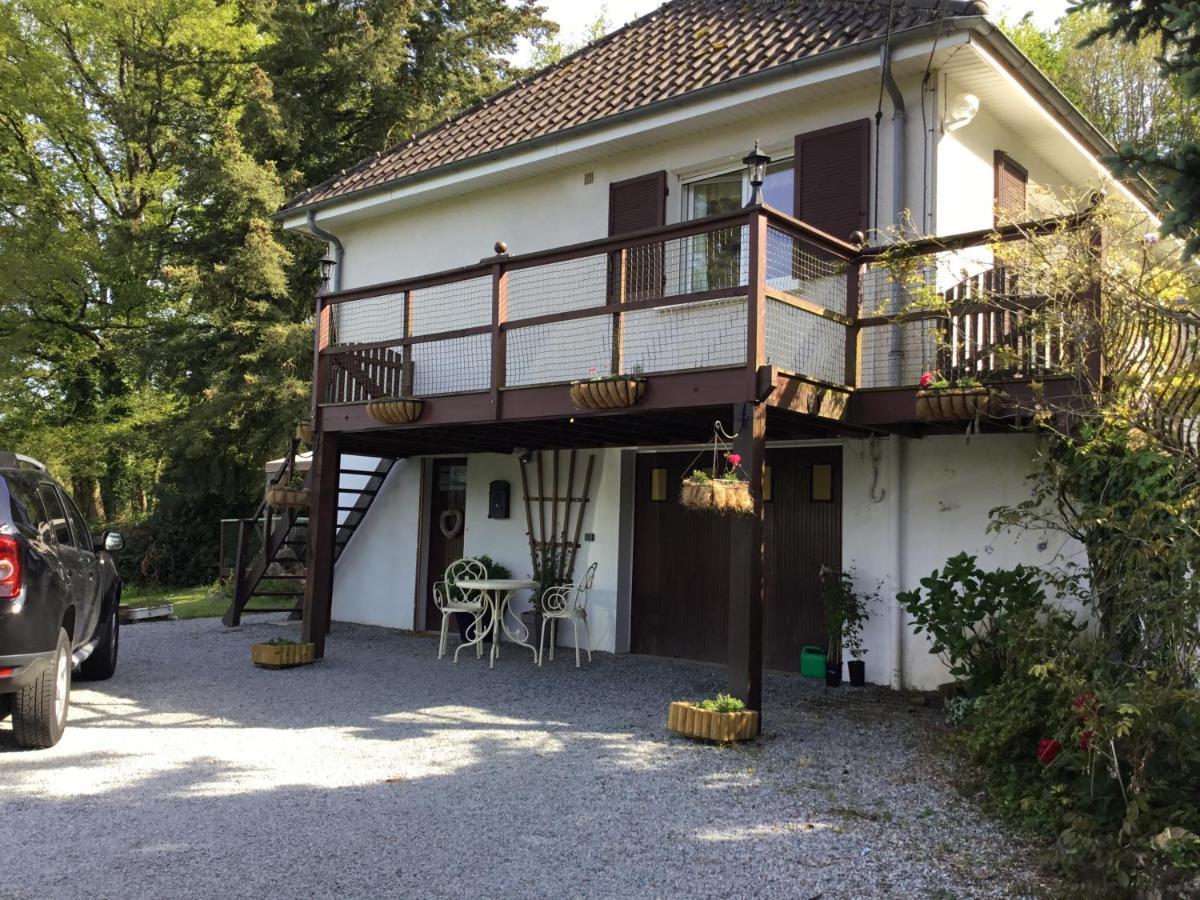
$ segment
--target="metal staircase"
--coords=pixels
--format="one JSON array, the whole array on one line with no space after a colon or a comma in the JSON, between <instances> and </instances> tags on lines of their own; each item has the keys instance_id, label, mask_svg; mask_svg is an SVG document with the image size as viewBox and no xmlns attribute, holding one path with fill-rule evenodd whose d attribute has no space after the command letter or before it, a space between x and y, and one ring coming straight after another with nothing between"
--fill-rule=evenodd
<instances>
[{"instance_id":1,"label":"metal staircase","mask_svg":"<svg viewBox=\"0 0 1200 900\"><path fill-rule=\"evenodd\" d=\"M293 619L299 616L304 596L309 544L308 511L311 471L305 471L301 481L298 467L300 440L293 437L282 465L269 481L263 499L252 517L239 521L237 550L231 577L233 598L222 620L229 628L238 625L244 613L281 611L276 598L291 598ZM343 459L338 476L338 528L335 536L334 557L335 564L357 529L363 522L394 463L391 459L349 457ZM297 486L301 496L286 497L287 505L276 505L280 492L272 489ZM272 600L267 607L251 605L256 598Z\"/></svg>"}]
</instances>

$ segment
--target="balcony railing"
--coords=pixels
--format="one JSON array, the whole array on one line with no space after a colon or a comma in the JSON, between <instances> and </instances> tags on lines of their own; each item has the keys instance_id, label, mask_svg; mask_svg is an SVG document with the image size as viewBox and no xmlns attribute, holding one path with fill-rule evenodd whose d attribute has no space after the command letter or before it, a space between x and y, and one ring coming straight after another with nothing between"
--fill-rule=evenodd
<instances>
[{"instance_id":1,"label":"balcony railing","mask_svg":"<svg viewBox=\"0 0 1200 900\"><path fill-rule=\"evenodd\" d=\"M321 297L317 396L322 404L357 404L384 397L492 394L614 374L654 375L775 366L780 372L822 385L857 390L914 386L924 371L1019 379L1062 371L1070 361L1070 343L1048 329L1035 314L1041 299L1022 295L1012 277L994 265L987 232L914 245L902 252L909 260L903 277L896 277L896 256L849 245L769 208L759 207L636 234L520 256L502 254L463 269ZM944 297L949 307L921 309L920 297Z\"/></svg>"}]
</instances>

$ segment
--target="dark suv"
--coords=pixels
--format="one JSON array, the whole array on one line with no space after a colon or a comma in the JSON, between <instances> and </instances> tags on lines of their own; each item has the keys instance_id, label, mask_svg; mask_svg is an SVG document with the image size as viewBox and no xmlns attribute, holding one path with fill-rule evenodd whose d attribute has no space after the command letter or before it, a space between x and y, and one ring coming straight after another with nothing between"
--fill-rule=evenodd
<instances>
[{"instance_id":1,"label":"dark suv","mask_svg":"<svg viewBox=\"0 0 1200 900\"><path fill-rule=\"evenodd\" d=\"M66 725L73 668L85 679L111 678L116 668L119 642L118 608L122 583L108 552L121 549L124 540L115 532L106 532L98 541L92 537L74 503L38 461L8 452L0 452L0 722L11 712L15 741L23 747L46 748L57 744Z\"/></svg>"}]
</instances>

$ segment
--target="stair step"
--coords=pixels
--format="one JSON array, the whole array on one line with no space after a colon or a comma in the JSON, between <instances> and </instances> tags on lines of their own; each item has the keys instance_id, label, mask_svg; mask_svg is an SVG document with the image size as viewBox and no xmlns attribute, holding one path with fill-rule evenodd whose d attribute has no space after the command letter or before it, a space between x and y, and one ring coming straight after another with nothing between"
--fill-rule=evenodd
<instances>
[{"instance_id":1,"label":"stair step","mask_svg":"<svg viewBox=\"0 0 1200 900\"><path fill-rule=\"evenodd\" d=\"M250 598L257 597L271 597L275 596L286 597L304 596L302 591L256 591L250 595Z\"/></svg>"},{"instance_id":2,"label":"stair step","mask_svg":"<svg viewBox=\"0 0 1200 900\"><path fill-rule=\"evenodd\" d=\"M304 574L278 574L274 575L265 575L263 579L265 581L290 580L304 579L307 576Z\"/></svg>"},{"instance_id":3,"label":"stair step","mask_svg":"<svg viewBox=\"0 0 1200 900\"><path fill-rule=\"evenodd\" d=\"M346 469L339 469L339 474L352 475L383 477L387 470L378 471L374 470Z\"/></svg>"}]
</instances>

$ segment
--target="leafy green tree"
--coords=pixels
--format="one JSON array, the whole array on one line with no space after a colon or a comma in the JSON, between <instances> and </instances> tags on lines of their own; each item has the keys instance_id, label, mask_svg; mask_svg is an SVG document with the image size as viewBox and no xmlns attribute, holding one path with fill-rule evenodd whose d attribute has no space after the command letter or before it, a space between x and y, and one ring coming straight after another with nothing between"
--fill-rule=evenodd
<instances>
[{"instance_id":1,"label":"leafy green tree","mask_svg":"<svg viewBox=\"0 0 1200 900\"><path fill-rule=\"evenodd\" d=\"M1120 40L1129 45L1153 47L1162 76L1178 87L1180 104L1186 106L1186 117L1194 123L1196 102L1200 95L1200 0L1141 0L1135 5L1123 0L1080 0L1071 11L1098 11L1104 14L1083 42L1083 48L1093 47L1108 39ZM1193 128L1189 131L1166 135L1163 139L1140 146L1135 141L1125 140L1120 144L1118 162L1123 172L1145 175L1160 185L1166 208L1163 220L1163 233L1185 240L1185 256L1192 257L1200 250L1200 234L1196 227L1200 220L1200 143ZM1092 72L1094 82L1108 81L1109 72L1097 69Z\"/></svg>"}]
</instances>

